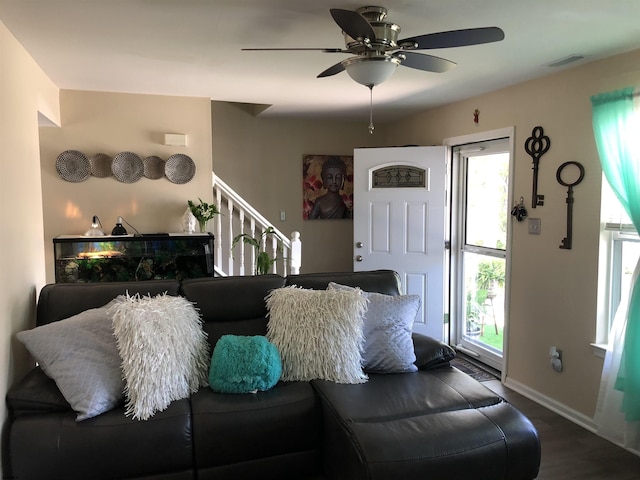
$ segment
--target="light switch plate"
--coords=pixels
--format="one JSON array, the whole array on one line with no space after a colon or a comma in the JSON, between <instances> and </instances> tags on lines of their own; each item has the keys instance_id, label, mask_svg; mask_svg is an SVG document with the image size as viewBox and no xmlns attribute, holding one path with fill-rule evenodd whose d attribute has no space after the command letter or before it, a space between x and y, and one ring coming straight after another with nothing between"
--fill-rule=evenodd
<instances>
[{"instance_id":1,"label":"light switch plate","mask_svg":"<svg viewBox=\"0 0 640 480\"><path fill-rule=\"evenodd\" d=\"M539 235L541 232L541 219L539 218L529 218L528 221L528 233L530 234Z\"/></svg>"}]
</instances>

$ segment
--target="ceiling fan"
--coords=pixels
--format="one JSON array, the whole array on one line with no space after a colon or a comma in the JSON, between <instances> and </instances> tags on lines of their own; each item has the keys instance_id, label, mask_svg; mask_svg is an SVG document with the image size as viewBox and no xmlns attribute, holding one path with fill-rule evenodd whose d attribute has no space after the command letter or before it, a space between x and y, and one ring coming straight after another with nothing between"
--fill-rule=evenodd
<instances>
[{"instance_id":1,"label":"ceiling fan","mask_svg":"<svg viewBox=\"0 0 640 480\"><path fill-rule=\"evenodd\" d=\"M415 50L423 50L467 46L494 42L504 40L504 33L499 27L489 27L447 31L416 36L397 40L401 29L399 25L386 21L387 12L386 8L377 6L365 6L354 11L342 9L330 9L330 14L343 32L345 41L345 48L246 48L245 51L289 51L312 50L328 53L342 53L355 55L332 66L320 73L317 77L322 78L338 74L345 70L357 82L370 88L383 82L391 76L399 65L430 72L442 73L456 66L455 62L431 55L416 53Z\"/></svg>"},{"instance_id":2,"label":"ceiling fan","mask_svg":"<svg viewBox=\"0 0 640 480\"><path fill-rule=\"evenodd\" d=\"M241 50L250 51L321 51L327 53L342 53L355 55L328 68L319 74L318 78L333 76L346 70L353 80L369 88L371 97L369 133L373 133L372 104L372 93L373 87L382 83L390 77L400 65L428 72L443 73L456 66L455 62L431 55L413 52L417 50L425 50L476 45L504 40L504 33L499 27L490 27L455 30L421 35L397 40L401 29L399 25L386 21L387 12L386 8L377 6L365 6L354 11L342 9L330 9L330 13L334 20L342 30L346 48L246 48Z\"/></svg>"}]
</instances>

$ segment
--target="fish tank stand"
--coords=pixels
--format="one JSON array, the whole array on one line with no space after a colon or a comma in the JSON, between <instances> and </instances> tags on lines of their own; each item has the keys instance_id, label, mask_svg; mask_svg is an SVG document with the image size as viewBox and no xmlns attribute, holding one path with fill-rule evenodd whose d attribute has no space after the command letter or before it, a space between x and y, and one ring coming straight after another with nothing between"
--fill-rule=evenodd
<instances>
[{"instance_id":1,"label":"fish tank stand","mask_svg":"<svg viewBox=\"0 0 640 480\"><path fill-rule=\"evenodd\" d=\"M141 281L159 279L182 279L214 276L214 237L212 233L174 234L164 234L85 236L62 235L53 239L56 283L79 283L129 281Z\"/></svg>"}]
</instances>

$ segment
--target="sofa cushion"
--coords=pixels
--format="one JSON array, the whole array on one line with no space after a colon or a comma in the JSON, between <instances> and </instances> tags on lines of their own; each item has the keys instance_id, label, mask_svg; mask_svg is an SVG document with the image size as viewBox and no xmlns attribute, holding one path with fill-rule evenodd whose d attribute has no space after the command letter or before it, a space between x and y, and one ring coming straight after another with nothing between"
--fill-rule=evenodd
<instances>
[{"instance_id":1,"label":"sofa cushion","mask_svg":"<svg viewBox=\"0 0 640 480\"><path fill-rule=\"evenodd\" d=\"M391 373L400 373L416 371L414 346L411 337L413 324L420 307L420 297L416 295L388 295L371 292L362 292L368 301L367 308L364 318L364 347L362 356L363 366L366 372ZM330 282L328 288L353 290L354 288Z\"/></svg>"},{"instance_id":2,"label":"sofa cushion","mask_svg":"<svg viewBox=\"0 0 640 480\"><path fill-rule=\"evenodd\" d=\"M125 380L126 414L136 419L145 420L151 417L157 411L162 411L173 401L187 397L201 386L206 384L209 362L208 345L205 334L202 329L199 314L191 303L183 297L174 297L166 295L151 296L127 295L108 309L113 318L113 326L118 348L122 362L122 373Z\"/></svg>"},{"instance_id":3,"label":"sofa cushion","mask_svg":"<svg viewBox=\"0 0 640 480\"><path fill-rule=\"evenodd\" d=\"M287 276L285 280L287 286L295 285L303 288L312 289L323 290L327 288L329 283L333 282L348 286L361 288L364 291L380 293L390 295L396 295L400 294L400 278L397 272L390 270L374 270L370 271L348 272L314 273L309 273Z\"/></svg>"},{"instance_id":4,"label":"sofa cushion","mask_svg":"<svg viewBox=\"0 0 640 480\"><path fill-rule=\"evenodd\" d=\"M37 322L38 326L61 320L80 313L88 309L101 307L120 295L129 294L154 295L165 293L169 295L177 295L181 284L176 280L150 280L148 281L110 282L88 283L58 283L45 285L40 292L37 305Z\"/></svg>"},{"instance_id":5,"label":"sofa cushion","mask_svg":"<svg viewBox=\"0 0 640 480\"><path fill-rule=\"evenodd\" d=\"M264 299L270 291L284 286L285 282L284 278L278 275L270 274L257 276L240 276L186 279L182 284L182 292L189 301L193 302L201 315L212 351L218 340L222 335L229 334L250 336L257 335L265 335L267 322L266 316L267 310Z\"/></svg>"},{"instance_id":6,"label":"sofa cushion","mask_svg":"<svg viewBox=\"0 0 640 480\"><path fill-rule=\"evenodd\" d=\"M113 408L123 401L124 384L122 380L120 368L120 358L113 334L111 318L107 306L88 310L64 320L56 322L18 333L17 338L24 344L46 374L53 379L64 397L76 412L78 421L93 417Z\"/></svg>"},{"instance_id":7,"label":"sofa cushion","mask_svg":"<svg viewBox=\"0 0 640 480\"><path fill-rule=\"evenodd\" d=\"M134 421L124 415L124 405L82 422L75 422L73 411L42 413L31 415L23 415L13 419L6 429L3 447L10 461L3 463L3 473L7 478L24 479L74 479L109 480L127 478L186 480L194 478L193 462L191 408L187 399L174 402L166 409L145 422Z\"/></svg>"},{"instance_id":8,"label":"sofa cushion","mask_svg":"<svg viewBox=\"0 0 640 480\"><path fill-rule=\"evenodd\" d=\"M361 367L361 352L363 341L363 317L366 307L366 300L360 291L310 290L294 287L285 287L271 292L266 298L269 320L267 327L267 338L276 345L281 355L283 367L282 379L286 381L321 379L342 383L364 383L367 378Z\"/></svg>"},{"instance_id":9,"label":"sofa cushion","mask_svg":"<svg viewBox=\"0 0 640 480\"><path fill-rule=\"evenodd\" d=\"M213 351L209 373L209 385L215 391L225 393L245 393L268 390L274 386L280 378L282 371L281 359L277 348L263 336L247 336L225 335L218 340Z\"/></svg>"},{"instance_id":10,"label":"sofa cushion","mask_svg":"<svg viewBox=\"0 0 640 480\"><path fill-rule=\"evenodd\" d=\"M218 393L206 388L191 396L191 401L194 430L194 457L200 478L259 478L241 475L231 475L235 466L238 472L243 471L242 464L270 464L265 459L271 459L270 469L262 472L261 478L305 478L300 469L291 462L291 455L297 452L319 451L322 429L320 404L309 382L280 382L271 389L253 394L230 394ZM289 468L298 468L292 472ZM217 476L212 472L221 472Z\"/></svg>"}]
</instances>

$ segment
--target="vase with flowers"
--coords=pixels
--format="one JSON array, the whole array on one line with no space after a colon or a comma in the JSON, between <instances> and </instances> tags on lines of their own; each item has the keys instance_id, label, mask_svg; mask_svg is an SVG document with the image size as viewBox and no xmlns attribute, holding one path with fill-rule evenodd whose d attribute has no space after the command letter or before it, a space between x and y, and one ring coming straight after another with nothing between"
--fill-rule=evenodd
<instances>
[{"instance_id":1,"label":"vase with flowers","mask_svg":"<svg viewBox=\"0 0 640 480\"><path fill-rule=\"evenodd\" d=\"M213 204L209 204L202 201L202 199L198 198L200 203L196 204L190 200L188 200L188 205L191 212L199 223L200 232L205 233L207 230L207 222L215 217L215 215L220 214L217 205Z\"/></svg>"}]
</instances>

